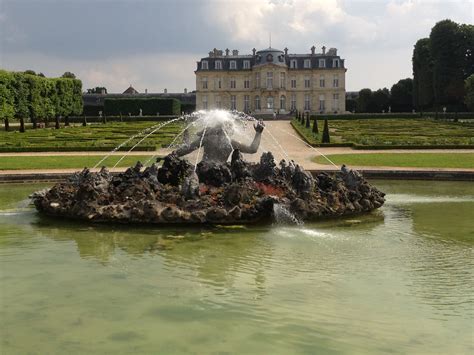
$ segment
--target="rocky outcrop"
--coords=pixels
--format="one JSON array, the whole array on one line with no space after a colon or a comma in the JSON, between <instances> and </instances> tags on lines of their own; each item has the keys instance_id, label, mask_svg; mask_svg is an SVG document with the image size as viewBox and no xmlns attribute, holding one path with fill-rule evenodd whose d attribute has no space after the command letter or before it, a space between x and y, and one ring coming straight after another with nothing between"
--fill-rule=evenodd
<instances>
[{"instance_id":1,"label":"rocky outcrop","mask_svg":"<svg viewBox=\"0 0 474 355\"><path fill-rule=\"evenodd\" d=\"M146 169L139 163L120 174L114 176L105 168L95 174L87 169L74 174L65 182L57 184L50 189L33 195L33 200L38 211L49 215L88 220L94 222L150 223L157 224L182 223L210 223L223 224L252 223L273 218L275 204L292 214L299 220L308 220L367 212L382 206L384 202L384 193L369 184L358 172L350 170L343 166L340 173L335 174L321 173L314 177L292 161L283 161L277 166L271 153L264 153L257 164L245 162L237 149L233 154L231 163L200 162L195 171L188 162L173 155L166 157L161 168L154 164Z\"/></svg>"}]
</instances>

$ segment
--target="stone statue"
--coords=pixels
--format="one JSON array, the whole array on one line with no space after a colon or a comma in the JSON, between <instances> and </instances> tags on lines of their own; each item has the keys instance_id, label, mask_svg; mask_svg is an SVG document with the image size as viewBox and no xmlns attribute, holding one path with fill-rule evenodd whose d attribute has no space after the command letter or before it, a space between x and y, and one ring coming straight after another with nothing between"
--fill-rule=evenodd
<instances>
[{"instance_id":1,"label":"stone statue","mask_svg":"<svg viewBox=\"0 0 474 355\"><path fill-rule=\"evenodd\" d=\"M254 139L250 145L243 144L231 138L233 131L232 126L224 124L219 124L213 127L208 128L197 134L198 138L182 146L171 153L179 157L186 155L192 152L202 146L204 150L203 161L209 161L223 163L227 161L231 153L236 149L243 153L253 154L256 153L259 147L263 130L265 126L262 121L258 121L254 126L255 131L256 131Z\"/></svg>"}]
</instances>

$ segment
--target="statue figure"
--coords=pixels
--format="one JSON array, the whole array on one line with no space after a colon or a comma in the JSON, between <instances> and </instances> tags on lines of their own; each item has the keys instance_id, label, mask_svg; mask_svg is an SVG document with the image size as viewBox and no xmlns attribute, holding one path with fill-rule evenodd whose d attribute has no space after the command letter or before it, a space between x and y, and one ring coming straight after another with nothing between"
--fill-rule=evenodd
<instances>
[{"instance_id":1,"label":"statue figure","mask_svg":"<svg viewBox=\"0 0 474 355\"><path fill-rule=\"evenodd\" d=\"M204 150L203 161L209 161L223 163L227 161L231 153L237 149L243 153L253 154L256 153L259 147L263 130L265 126L262 121L258 121L254 126L255 131L256 131L254 139L250 145L246 145L231 138L233 134L233 128L229 125L221 123L213 127L209 127L201 132L197 134L197 139L186 144L180 147L171 153L172 154L179 157L186 155L192 152L202 146Z\"/></svg>"}]
</instances>

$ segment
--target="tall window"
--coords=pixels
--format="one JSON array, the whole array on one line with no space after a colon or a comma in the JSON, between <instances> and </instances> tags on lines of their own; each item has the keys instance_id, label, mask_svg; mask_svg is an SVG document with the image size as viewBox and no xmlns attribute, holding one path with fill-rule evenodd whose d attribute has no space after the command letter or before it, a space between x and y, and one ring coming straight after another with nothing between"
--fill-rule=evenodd
<instances>
[{"instance_id":1,"label":"tall window","mask_svg":"<svg viewBox=\"0 0 474 355\"><path fill-rule=\"evenodd\" d=\"M257 72L255 75L255 82L256 88L260 88L260 73Z\"/></svg>"},{"instance_id":2,"label":"tall window","mask_svg":"<svg viewBox=\"0 0 474 355\"><path fill-rule=\"evenodd\" d=\"M216 88L218 89L222 89L222 77L221 79L220 77L216 79Z\"/></svg>"},{"instance_id":3,"label":"tall window","mask_svg":"<svg viewBox=\"0 0 474 355\"><path fill-rule=\"evenodd\" d=\"M206 70L208 70L208 61L202 61L201 69Z\"/></svg>"},{"instance_id":4,"label":"tall window","mask_svg":"<svg viewBox=\"0 0 474 355\"><path fill-rule=\"evenodd\" d=\"M273 109L274 107L274 100L273 96L269 96L268 98L267 96L267 109Z\"/></svg>"},{"instance_id":5,"label":"tall window","mask_svg":"<svg viewBox=\"0 0 474 355\"><path fill-rule=\"evenodd\" d=\"M286 99L284 95L281 95L280 100L280 108L281 110L285 110L286 108Z\"/></svg>"},{"instance_id":6,"label":"tall window","mask_svg":"<svg viewBox=\"0 0 474 355\"><path fill-rule=\"evenodd\" d=\"M260 98L257 94L257 96L255 96L255 108L256 110L260 110L261 108L260 102Z\"/></svg>"},{"instance_id":7,"label":"tall window","mask_svg":"<svg viewBox=\"0 0 474 355\"><path fill-rule=\"evenodd\" d=\"M319 68L324 68L326 67L326 63L325 59L319 59Z\"/></svg>"},{"instance_id":8,"label":"tall window","mask_svg":"<svg viewBox=\"0 0 474 355\"><path fill-rule=\"evenodd\" d=\"M297 60L293 59L291 60L290 61L290 68L295 69L297 68Z\"/></svg>"},{"instance_id":9,"label":"tall window","mask_svg":"<svg viewBox=\"0 0 474 355\"><path fill-rule=\"evenodd\" d=\"M202 88L204 89L208 89L208 78L206 77L202 77Z\"/></svg>"},{"instance_id":10,"label":"tall window","mask_svg":"<svg viewBox=\"0 0 474 355\"><path fill-rule=\"evenodd\" d=\"M207 102L208 98L207 95L203 95L202 99L202 103L203 109L208 109L208 100Z\"/></svg>"},{"instance_id":11,"label":"tall window","mask_svg":"<svg viewBox=\"0 0 474 355\"><path fill-rule=\"evenodd\" d=\"M320 75L320 87L325 87L325 79L324 75Z\"/></svg>"},{"instance_id":12,"label":"tall window","mask_svg":"<svg viewBox=\"0 0 474 355\"><path fill-rule=\"evenodd\" d=\"M230 63L230 69L233 70L237 69L237 64L235 60L231 60Z\"/></svg>"},{"instance_id":13,"label":"tall window","mask_svg":"<svg viewBox=\"0 0 474 355\"><path fill-rule=\"evenodd\" d=\"M231 89L235 89L236 87L236 82L235 78L232 77L230 80L230 87Z\"/></svg>"},{"instance_id":14,"label":"tall window","mask_svg":"<svg viewBox=\"0 0 474 355\"><path fill-rule=\"evenodd\" d=\"M291 96L291 109L292 111L296 110L296 94L293 93Z\"/></svg>"},{"instance_id":15,"label":"tall window","mask_svg":"<svg viewBox=\"0 0 474 355\"><path fill-rule=\"evenodd\" d=\"M311 60L309 59L305 59L304 62L304 68L311 68Z\"/></svg>"},{"instance_id":16,"label":"tall window","mask_svg":"<svg viewBox=\"0 0 474 355\"><path fill-rule=\"evenodd\" d=\"M295 77L292 77L291 80L291 88L296 88L297 86L297 82Z\"/></svg>"},{"instance_id":17,"label":"tall window","mask_svg":"<svg viewBox=\"0 0 474 355\"><path fill-rule=\"evenodd\" d=\"M325 110L325 97L324 95L320 95L319 98L319 110L322 112L326 111Z\"/></svg>"},{"instance_id":18,"label":"tall window","mask_svg":"<svg viewBox=\"0 0 474 355\"><path fill-rule=\"evenodd\" d=\"M333 87L337 88L338 86L339 88L339 81L338 74L334 74L333 79Z\"/></svg>"},{"instance_id":19,"label":"tall window","mask_svg":"<svg viewBox=\"0 0 474 355\"><path fill-rule=\"evenodd\" d=\"M339 109L339 94L337 93L335 94L333 94L333 111L338 111Z\"/></svg>"},{"instance_id":20,"label":"tall window","mask_svg":"<svg viewBox=\"0 0 474 355\"><path fill-rule=\"evenodd\" d=\"M304 84L305 88L309 88L311 87L311 83L310 76L305 76L304 80Z\"/></svg>"},{"instance_id":21,"label":"tall window","mask_svg":"<svg viewBox=\"0 0 474 355\"><path fill-rule=\"evenodd\" d=\"M236 97L235 95L231 95L231 105L230 109L232 110L236 110Z\"/></svg>"},{"instance_id":22,"label":"tall window","mask_svg":"<svg viewBox=\"0 0 474 355\"><path fill-rule=\"evenodd\" d=\"M222 68L222 61L218 60L216 61L215 62L215 69L217 70L221 70Z\"/></svg>"},{"instance_id":23,"label":"tall window","mask_svg":"<svg viewBox=\"0 0 474 355\"><path fill-rule=\"evenodd\" d=\"M244 98L244 112L249 112L250 110L250 97L249 95L245 95Z\"/></svg>"},{"instance_id":24,"label":"tall window","mask_svg":"<svg viewBox=\"0 0 474 355\"><path fill-rule=\"evenodd\" d=\"M280 88L285 88L286 84L286 79L285 74L286 73L282 72L280 74Z\"/></svg>"},{"instance_id":25,"label":"tall window","mask_svg":"<svg viewBox=\"0 0 474 355\"><path fill-rule=\"evenodd\" d=\"M250 61L248 60L244 60L243 63L243 69L250 69Z\"/></svg>"},{"instance_id":26,"label":"tall window","mask_svg":"<svg viewBox=\"0 0 474 355\"><path fill-rule=\"evenodd\" d=\"M339 68L340 64L339 59L333 59L333 67L335 68Z\"/></svg>"},{"instance_id":27,"label":"tall window","mask_svg":"<svg viewBox=\"0 0 474 355\"><path fill-rule=\"evenodd\" d=\"M250 82L249 78L245 78L244 83L244 87L245 89L249 89L250 87Z\"/></svg>"},{"instance_id":28,"label":"tall window","mask_svg":"<svg viewBox=\"0 0 474 355\"><path fill-rule=\"evenodd\" d=\"M273 72L267 72L267 87L268 89L272 89L273 87Z\"/></svg>"},{"instance_id":29,"label":"tall window","mask_svg":"<svg viewBox=\"0 0 474 355\"><path fill-rule=\"evenodd\" d=\"M221 97L218 95L217 94L215 101L216 99L216 108L220 109L221 107L222 109Z\"/></svg>"},{"instance_id":30,"label":"tall window","mask_svg":"<svg viewBox=\"0 0 474 355\"><path fill-rule=\"evenodd\" d=\"M310 96L309 94L305 94L304 105L304 110L308 110L308 112L311 108L310 107Z\"/></svg>"}]
</instances>

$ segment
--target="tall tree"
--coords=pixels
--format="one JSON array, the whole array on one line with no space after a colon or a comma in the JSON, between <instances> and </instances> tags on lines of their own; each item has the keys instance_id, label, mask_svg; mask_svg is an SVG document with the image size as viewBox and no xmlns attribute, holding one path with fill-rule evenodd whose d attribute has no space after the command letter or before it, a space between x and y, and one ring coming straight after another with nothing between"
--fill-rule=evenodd
<instances>
[{"instance_id":1,"label":"tall tree","mask_svg":"<svg viewBox=\"0 0 474 355\"><path fill-rule=\"evenodd\" d=\"M370 107L372 100L372 93L371 89L366 88L359 91L358 103L357 108L358 112L369 112Z\"/></svg>"},{"instance_id":2,"label":"tall tree","mask_svg":"<svg viewBox=\"0 0 474 355\"><path fill-rule=\"evenodd\" d=\"M413 107L412 105L413 99L412 100L413 94L413 79L408 78L401 80L397 83L392 86L390 94L391 100L392 111L397 112L406 112L411 111Z\"/></svg>"},{"instance_id":3,"label":"tall tree","mask_svg":"<svg viewBox=\"0 0 474 355\"><path fill-rule=\"evenodd\" d=\"M386 88L382 88L384 89L379 89L372 94L372 103L370 106L374 108L374 112L380 112L384 111L387 112L390 104L390 93L388 89Z\"/></svg>"},{"instance_id":4,"label":"tall tree","mask_svg":"<svg viewBox=\"0 0 474 355\"><path fill-rule=\"evenodd\" d=\"M64 78L75 79L76 77L74 73L68 71L64 73L61 77L62 78Z\"/></svg>"},{"instance_id":5,"label":"tall tree","mask_svg":"<svg viewBox=\"0 0 474 355\"><path fill-rule=\"evenodd\" d=\"M412 58L413 74L413 103L414 107L421 111L422 110L432 107L433 103L433 61L430 46L430 38L424 38L417 41L415 45Z\"/></svg>"},{"instance_id":6,"label":"tall tree","mask_svg":"<svg viewBox=\"0 0 474 355\"><path fill-rule=\"evenodd\" d=\"M474 73L465 80L465 87L466 95L464 101L467 107L471 112L474 111Z\"/></svg>"}]
</instances>

